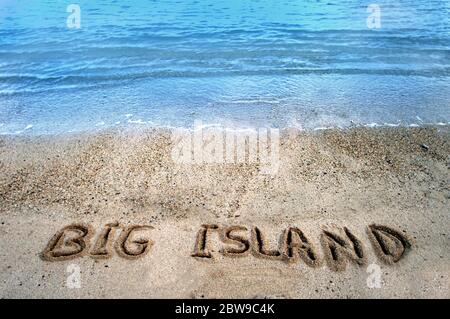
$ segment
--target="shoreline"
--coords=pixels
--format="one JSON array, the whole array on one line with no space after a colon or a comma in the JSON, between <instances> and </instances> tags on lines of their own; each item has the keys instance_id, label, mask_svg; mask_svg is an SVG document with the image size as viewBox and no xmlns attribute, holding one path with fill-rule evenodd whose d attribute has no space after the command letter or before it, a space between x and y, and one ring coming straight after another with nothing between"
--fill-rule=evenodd
<instances>
[{"instance_id":1,"label":"shoreline","mask_svg":"<svg viewBox=\"0 0 450 319\"><path fill-rule=\"evenodd\" d=\"M172 132L176 130L185 130L194 131L200 129L205 129L213 127L219 127L231 131L255 131L264 127L273 129L277 129L283 132L312 133L319 131L345 131L363 129L375 129L398 128L402 129L419 128L434 128L447 130L450 126L450 122L440 122L432 123L424 122L420 119L419 123L404 124L398 123L356 123L352 122L344 126L339 125L335 126L330 126L304 127L300 125L277 127L261 126L263 127L229 127L222 124L224 123L207 123L203 124L198 127L192 126L187 127L183 126L159 125L149 122L144 122L137 121L120 124L116 124L108 126L100 126L94 125L95 129L63 132L54 133L45 133L35 134L31 133L34 125L30 124L25 127L20 131L14 133L10 132L0 133L0 138L47 138L93 136L101 134L114 134L126 132L147 132L151 131Z\"/></svg>"},{"instance_id":2,"label":"shoreline","mask_svg":"<svg viewBox=\"0 0 450 319\"><path fill-rule=\"evenodd\" d=\"M260 163L244 163L178 164L171 158L173 143L168 129L155 129L106 131L96 134L77 134L70 136L10 137L0 136L0 214L1 218L0 237L5 247L0 254L0 277L1 297L61 297L216 298L299 298L396 297L449 298L450 269L448 265L450 237L448 232L450 132L447 125L415 128L399 127L334 129L310 132L289 129L281 131L279 149L280 168L274 175L261 174ZM323 263L313 268L303 262L285 263L272 258L260 258L250 253L238 258L223 255L223 250L241 247L222 235L220 230L233 226L243 227L240 238L251 240L255 227L261 231L270 250L282 249L283 232L291 227L301 228ZM107 245L111 245L109 258L90 258L87 248L84 256L62 261L45 261L39 257L53 236L65 226L81 223L91 227L89 243L97 243L106 225L117 222ZM412 244L407 254L397 262L388 264L379 258L366 229L373 224L391 227L408 237ZM345 269L332 270L326 262L327 245L321 241L325 230L347 238L345 227L362 244L365 262L349 257ZM126 226L148 225L154 228L141 235L148 239L149 251L136 261L121 257L120 238ZM193 257L198 233L203 224L218 226L206 241L212 257L206 260ZM67 288L68 266L74 264L81 269L81 289ZM368 284L372 263L381 270L381 287L371 289ZM135 243L128 246L131 252L140 246Z\"/></svg>"}]
</instances>

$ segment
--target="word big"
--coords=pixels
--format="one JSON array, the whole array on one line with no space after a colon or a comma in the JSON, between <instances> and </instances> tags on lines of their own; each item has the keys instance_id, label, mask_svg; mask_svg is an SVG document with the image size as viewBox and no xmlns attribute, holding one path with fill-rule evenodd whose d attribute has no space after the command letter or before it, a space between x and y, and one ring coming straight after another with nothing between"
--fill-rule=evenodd
<instances>
[{"instance_id":1,"label":"word big","mask_svg":"<svg viewBox=\"0 0 450 319\"><path fill-rule=\"evenodd\" d=\"M82 224L73 224L65 227L54 235L40 256L45 260L50 261L55 261L72 259L87 254L94 258L107 258L111 256L112 250L112 240L110 239L113 229L120 227L118 223L105 224L94 244L90 247L90 240L94 232L90 226ZM133 225L123 229L114 246L119 256L129 259L135 259L140 257L147 253L153 243L150 240L138 235L144 231L152 229L154 227L148 226Z\"/></svg>"}]
</instances>

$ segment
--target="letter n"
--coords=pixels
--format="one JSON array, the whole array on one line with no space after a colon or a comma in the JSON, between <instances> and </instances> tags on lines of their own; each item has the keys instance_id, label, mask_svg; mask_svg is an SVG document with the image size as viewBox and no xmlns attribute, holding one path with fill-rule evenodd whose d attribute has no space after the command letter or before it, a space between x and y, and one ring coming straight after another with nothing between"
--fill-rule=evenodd
<instances>
[{"instance_id":1,"label":"letter n","mask_svg":"<svg viewBox=\"0 0 450 319\"><path fill-rule=\"evenodd\" d=\"M325 258L330 268L335 271L340 271L345 270L348 262L349 261L361 266L366 264L367 259L364 253L363 243L355 237L349 230L348 228L344 227L343 232L341 229L341 234L337 234L326 230L323 230L321 237L322 246L324 250Z\"/></svg>"}]
</instances>

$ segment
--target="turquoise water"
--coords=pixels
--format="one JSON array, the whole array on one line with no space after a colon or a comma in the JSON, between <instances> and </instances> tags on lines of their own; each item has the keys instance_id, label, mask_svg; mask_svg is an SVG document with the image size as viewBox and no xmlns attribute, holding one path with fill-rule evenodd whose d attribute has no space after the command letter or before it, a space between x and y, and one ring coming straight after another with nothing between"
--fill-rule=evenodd
<instances>
[{"instance_id":1,"label":"turquoise water","mask_svg":"<svg viewBox=\"0 0 450 319\"><path fill-rule=\"evenodd\" d=\"M450 1L425 0L389 1L375 1L381 9L381 29L369 29L366 22L368 1L233 0L95 1L76 1L81 10L81 28L73 29L67 27L69 1L16 1L0 0L0 134L50 134L101 129L119 125L192 126L195 119L207 124L218 123L233 127L287 127L316 128L368 124L413 125L427 123L449 124L450 118Z\"/></svg>"}]
</instances>

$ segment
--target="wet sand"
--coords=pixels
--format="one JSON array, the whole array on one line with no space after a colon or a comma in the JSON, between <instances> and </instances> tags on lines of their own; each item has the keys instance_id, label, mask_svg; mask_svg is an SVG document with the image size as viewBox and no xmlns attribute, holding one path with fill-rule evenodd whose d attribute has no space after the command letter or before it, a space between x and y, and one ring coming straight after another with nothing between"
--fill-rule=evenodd
<instances>
[{"instance_id":1,"label":"wet sand","mask_svg":"<svg viewBox=\"0 0 450 319\"><path fill-rule=\"evenodd\" d=\"M276 175L261 174L260 164L176 164L171 157L173 143L168 130L119 130L93 134L52 137L0 137L0 241L0 297L7 298L145 297L150 298L295 298L450 297L449 170L450 140L448 126L416 128L357 128L311 132L283 131L280 142L280 166ZM292 262L251 253L234 256L224 254L224 248L238 245L221 237L221 230L234 225L243 226L239 234L250 243L255 227L263 234L272 250L282 250L283 232L290 227L298 227L307 238L317 257L318 264L314 267L301 260ZM149 225L154 228L144 234L150 241L147 254L135 259L123 258L111 248L111 258L91 258L88 252L105 225L114 222L120 224L111 231L111 244L117 241L121 228L132 225ZM52 237L62 228L73 223L84 223L92 228L85 256L61 261L42 260L41 254ZM397 262L387 263L378 255L367 228L372 224L389 226L405 235L412 246ZM322 240L325 229L345 237L345 227L359 240L365 258L349 258L345 267L335 270L327 260L327 246ZM206 249L212 258L194 257L198 232L204 224L218 226L208 232ZM80 269L79 288L70 288L67 281L74 269ZM381 282L378 288L368 283L378 269Z\"/></svg>"}]
</instances>

